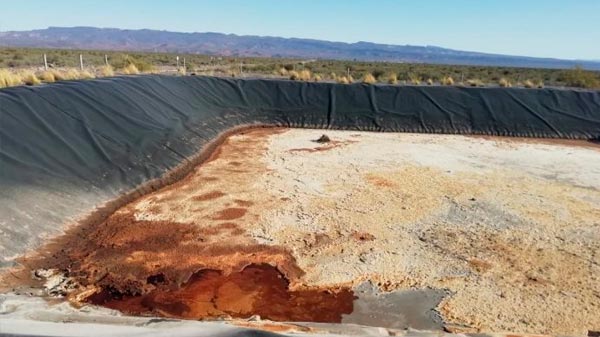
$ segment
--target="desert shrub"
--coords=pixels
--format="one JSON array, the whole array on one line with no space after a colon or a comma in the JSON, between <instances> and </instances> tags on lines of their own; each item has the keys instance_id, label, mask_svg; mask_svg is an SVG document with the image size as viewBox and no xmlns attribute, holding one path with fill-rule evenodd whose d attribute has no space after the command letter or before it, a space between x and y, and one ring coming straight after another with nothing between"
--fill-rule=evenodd
<instances>
[{"instance_id":1,"label":"desert shrub","mask_svg":"<svg viewBox=\"0 0 600 337\"><path fill-rule=\"evenodd\" d=\"M41 82L37 77L34 72L30 71L23 71L20 75L23 83L30 86L40 84Z\"/></svg>"},{"instance_id":2,"label":"desert shrub","mask_svg":"<svg viewBox=\"0 0 600 337\"><path fill-rule=\"evenodd\" d=\"M526 88L533 88L535 86L531 80L528 79L523 82L523 86Z\"/></svg>"},{"instance_id":3,"label":"desert shrub","mask_svg":"<svg viewBox=\"0 0 600 337\"><path fill-rule=\"evenodd\" d=\"M282 67L278 70L278 74L282 76L287 76L288 74L288 70L286 68Z\"/></svg>"},{"instance_id":4,"label":"desert shrub","mask_svg":"<svg viewBox=\"0 0 600 337\"><path fill-rule=\"evenodd\" d=\"M330 75L330 79L334 80L335 81L337 77L337 76L335 72L331 72Z\"/></svg>"},{"instance_id":5,"label":"desert shrub","mask_svg":"<svg viewBox=\"0 0 600 337\"><path fill-rule=\"evenodd\" d=\"M398 78L397 74L393 73L391 73L388 77L388 83L394 85L398 83Z\"/></svg>"},{"instance_id":6,"label":"desert shrub","mask_svg":"<svg viewBox=\"0 0 600 337\"><path fill-rule=\"evenodd\" d=\"M114 76L114 71L111 65L105 65L98 70L99 75L102 77L109 77Z\"/></svg>"},{"instance_id":7,"label":"desert shrub","mask_svg":"<svg viewBox=\"0 0 600 337\"><path fill-rule=\"evenodd\" d=\"M9 87L20 85L22 84L21 77L16 74L15 73L5 69L0 69L0 88Z\"/></svg>"},{"instance_id":8,"label":"desert shrub","mask_svg":"<svg viewBox=\"0 0 600 337\"><path fill-rule=\"evenodd\" d=\"M114 61L113 64L115 67L120 69L125 74L137 74L141 72L150 72L154 71L154 67L147 61L143 59L129 55L125 55L125 56L121 58Z\"/></svg>"},{"instance_id":9,"label":"desert shrub","mask_svg":"<svg viewBox=\"0 0 600 337\"><path fill-rule=\"evenodd\" d=\"M336 78L337 82L337 83L344 84L348 84L350 83L349 79L345 76L340 76Z\"/></svg>"},{"instance_id":10,"label":"desert shrub","mask_svg":"<svg viewBox=\"0 0 600 337\"><path fill-rule=\"evenodd\" d=\"M322 79L321 75L317 74L315 74L313 78L314 81L317 82L321 81Z\"/></svg>"},{"instance_id":11,"label":"desert shrub","mask_svg":"<svg viewBox=\"0 0 600 337\"><path fill-rule=\"evenodd\" d=\"M300 76L298 72L292 70L288 72L289 78L290 80L294 80L295 81L300 80Z\"/></svg>"},{"instance_id":12,"label":"desert shrub","mask_svg":"<svg viewBox=\"0 0 600 337\"><path fill-rule=\"evenodd\" d=\"M373 71L372 74L373 77L378 80L379 79L385 74L385 71L384 71L380 69L377 69Z\"/></svg>"},{"instance_id":13,"label":"desert shrub","mask_svg":"<svg viewBox=\"0 0 600 337\"><path fill-rule=\"evenodd\" d=\"M135 64L131 63L130 63L121 70L124 74L128 75L135 74L139 74L139 70Z\"/></svg>"},{"instance_id":14,"label":"desert shrub","mask_svg":"<svg viewBox=\"0 0 600 337\"><path fill-rule=\"evenodd\" d=\"M540 80L536 82L536 87L542 89L540 88L544 88L544 86L545 86L543 81L541 80Z\"/></svg>"},{"instance_id":15,"label":"desert shrub","mask_svg":"<svg viewBox=\"0 0 600 337\"><path fill-rule=\"evenodd\" d=\"M421 82L421 77L413 73L409 73L408 76L409 82L414 85L419 85Z\"/></svg>"},{"instance_id":16,"label":"desert shrub","mask_svg":"<svg viewBox=\"0 0 600 337\"><path fill-rule=\"evenodd\" d=\"M353 75L349 75L348 74L347 79L349 83L353 83L355 81L353 77L351 76Z\"/></svg>"},{"instance_id":17,"label":"desert shrub","mask_svg":"<svg viewBox=\"0 0 600 337\"><path fill-rule=\"evenodd\" d=\"M298 74L299 80L304 81L310 81L312 77L312 74L310 70L303 70Z\"/></svg>"},{"instance_id":18,"label":"desert shrub","mask_svg":"<svg viewBox=\"0 0 600 337\"><path fill-rule=\"evenodd\" d=\"M428 77L427 84L431 86L432 85L434 84L433 79L429 78Z\"/></svg>"},{"instance_id":19,"label":"desert shrub","mask_svg":"<svg viewBox=\"0 0 600 337\"><path fill-rule=\"evenodd\" d=\"M442 77L441 81L440 81L442 85L447 85L449 86L454 85L454 79L452 77L448 76L446 77Z\"/></svg>"},{"instance_id":20,"label":"desert shrub","mask_svg":"<svg viewBox=\"0 0 600 337\"><path fill-rule=\"evenodd\" d=\"M600 75L593 72L584 70L582 67L578 66L573 69L566 71L562 74L562 77L567 86L573 87L588 88L600 88Z\"/></svg>"},{"instance_id":21,"label":"desert shrub","mask_svg":"<svg viewBox=\"0 0 600 337\"><path fill-rule=\"evenodd\" d=\"M186 71L188 72L192 72L196 71L197 67L194 63L188 61L186 64ZM154 70L155 69L151 70L154 71Z\"/></svg>"},{"instance_id":22,"label":"desert shrub","mask_svg":"<svg viewBox=\"0 0 600 337\"><path fill-rule=\"evenodd\" d=\"M362 83L369 84L373 84L377 82L375 76L370 73L366 73L362 79Z\"/></svg>"},{"instance_id":23,"label":"desert shrub","mask_svg":"<svg viewBox=\"0 0 600 337\"><path fill-rule=\"evenodd\" d=\"M468 80L467 81L467 85L471 86L472 87L482 87L484 86L483 82L479 79L470 79Z\"/></svg>"},{"instance_id":24,"label":"desert shrub","mask_svg":"<svg viewBox=\"0 0 600 337\"><path fill-rule=\"evenodd\" d=\"M56 80L54 73L51 71L42 71L44 72L40 73L39 78L41 81L49 83L55 82Z\"/></svg>"},{"instance_id":25,"label":"desert shrub","mask_svg":"<svg viewBox=\"0 0 600 337\"><path fill-rule=\"evenodd\" d=\"M153 66L149 63L146 62L142 60L137 60L137 61L133 63L135 65L139 72L145 73L149 73L155 71L154 66Z\"/></svg>"},{"instance_id":26,"label":"desert shrub","mask_svg":"<svg viewBox=\"0 0 600 337\"><path fill-rule=\"evenodd\" d=\"M501 78L498 82L499 86L502 87L512 87L512 84L509 80L505 78Z\"/></svg>"}]
</instances>

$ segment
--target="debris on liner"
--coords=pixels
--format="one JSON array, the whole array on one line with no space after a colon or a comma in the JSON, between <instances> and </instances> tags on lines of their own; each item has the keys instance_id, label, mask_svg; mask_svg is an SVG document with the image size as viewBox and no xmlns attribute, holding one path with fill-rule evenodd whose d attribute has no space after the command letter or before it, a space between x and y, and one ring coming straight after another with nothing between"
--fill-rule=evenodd
<instances>
[{"instance_id":1,"label":"debris on liner","mask_svg":"<svg viewBox=\"0 0 600 337\"><path fill-rule=\"evenodd\" d=\"M331 141L331 139L325 134L324 133L321 137L316 140L315 141L315 142L320 143L327 143Z\"/></svg>"}]
</instances>

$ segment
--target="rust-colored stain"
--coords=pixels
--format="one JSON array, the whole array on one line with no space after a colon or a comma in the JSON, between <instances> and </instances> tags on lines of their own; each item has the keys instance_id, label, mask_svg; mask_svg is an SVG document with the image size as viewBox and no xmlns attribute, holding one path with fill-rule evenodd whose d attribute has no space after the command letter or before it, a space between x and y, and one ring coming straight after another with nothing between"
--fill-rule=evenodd
<instances>
[{"instance_id":1,"label":"rust-colored stain","mask_svg":"<svg viewBox=\"0 0 600 337\"><path fill-rule=\"evenodd\" d=\"M352 313L354 297L352 291L345 289L322 289L290 290L288 280L274 267L264 264L257 265L253 264L231 274L224 274L217 270L202 270L194 274L181 288L174 290L157 289L142 296L124 296L105 290L91 297L90 302L132 314L141 315L158 314L162 316L192 319L226 317L248 318L253 315L259 315L263 318L276 321L340 322L343 314Z\"/></svg>"},{"instance_id":2,"label":"rust-colored stain","mask_svg":"<svg viewBox=\"0 0 600 337\"><path fill-rule=\"evenodd\" d=\"M331 141L327 143L326 144L326 145L319 146L312 148L299 148L289 149L288 151L289 153L308 152L308 153L321 152L331 150L336 148L341 147L354 143L358 142L354 140L347 140L345 141Z\"/></svg>"},{"instance_id":3,"label":"rust-colored stain","mask_svg":"<svg viewBox=\"0 0 600 337\"><path fill-rule=\"evenodd\" d=\"M383 187L389 187L387 188L397 187L397 186L393 181L386 179L385 178L370 174L366 176L366 180L370 183L376 186Z\"/></svg>"},{"instance_id":4,"label":"rust-colored stain","mask_svg":"<svg viewBox=\"0 0 600 337\"><path fill-rule=\"evenodd\" d=\"M198 201L204 201L208 200L215 199L225 196L226 194L220 191L212 191L201 195L195 196L194 195L193 200Z\"/></svg>"},{"instance_id":5,"label":"rust-colored stain","mask_svg":"<svg viewBox=\"0 0 600 337\"><path fill-rule=\"evenodd\" d=\"M43 254L22 261L29 271L41 268L54 268L65 271L88 294L83 298L76 292L70 295L71 300L86 301L138 315L154 315L192 319L225 317L244 318L256 315L273 320L290 321L340 322L341 316L352 312L354 298L351 289L342 287L307 289L290 287L303 273L289 252L281 247L255 244L235 222L224 222L204 228L195 225L170 222L137 220L130 214L116 213L97 226L84 226L73 229L45 248Z\"/></svg>"},{"instance_id":6,"label":"rust-colored stain","mask_svg":"<svg viewBox=\"0 0 600 337\"><path fill-rule=\"evenodd\" d=\"M238 199L235 199L234 201L238 206L245 207L249 207L251 206L255 204L251 201Z\"/></svg>"},{"instance_id":7,"label":"rust-colored stain","mask_svg":"<svg viewBox=\"0 0 600 337\"><path fill-rule=\"evenodd\" d=\"M472 258L468 260L468 264L472 267L479 272L484 272L492 268L492 264L484 260L478 259L476 258Z\"/></svg>"},{"instance_id":8,"label":"rust-colored stain","mask_svg":"<svg viewBox=\"0 0 600 337\"><path fill-rule=\"evenodd\" d=\"M220 211L213 215L211 219L216 220L232 220L237 219L243 217L247 212L247 208L231 207L231 208L227 208Z\"/></svg>"}]
</instances>

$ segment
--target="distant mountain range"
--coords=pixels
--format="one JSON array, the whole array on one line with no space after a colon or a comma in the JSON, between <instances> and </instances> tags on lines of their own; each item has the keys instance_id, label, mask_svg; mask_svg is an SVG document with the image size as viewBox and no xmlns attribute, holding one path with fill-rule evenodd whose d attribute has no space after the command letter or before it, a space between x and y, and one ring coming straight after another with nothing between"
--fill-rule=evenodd
<instances>
[{"instance_id":1,"label":"distant mountain range","mask_svg":"<svg viewBox=\"0 0 600 337\"><path fill-rule=\"evenodd\" d=\"M110 28L78 27L52 27L45 29L26 31L16 31L0 32L0 46L52 48L139 51L192 53L227 56L280 57L301 58L340 59L370 61L412 62L421 63L526 67L551 68L569 68L580 65L587 69L600 70L600 61L567 60L493 54L455 50L432 46L390 45L366 42L346 43L309 39L234 35L218 33L183 33L143 29L139 30L126 30Z\"/></svg>"}]
</instances>

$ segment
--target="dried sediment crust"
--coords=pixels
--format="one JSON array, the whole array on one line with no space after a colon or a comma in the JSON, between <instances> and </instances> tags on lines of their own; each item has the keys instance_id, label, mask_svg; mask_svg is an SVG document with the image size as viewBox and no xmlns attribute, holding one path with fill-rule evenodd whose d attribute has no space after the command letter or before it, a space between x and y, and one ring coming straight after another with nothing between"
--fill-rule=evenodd
<instances>
[{"instance_id":1,"label":"dried sediment crust","mask_svg":"<svg viewBox=\"0 0 600 337\"><path fill-rule=\"evenodd\" d=\"M242 288L237 280L249 270L270 280L283 280L278 289L293 297L305 291L317 291L305 298L320 298L324 308L344 308L331 315L308 316L307 312L261 311L269 319L336 319L351 309L350 287L367 280L386 290L417 288L449 289L451 294L437 308L446 322L467 331L581 334L599 327L599 278L600 160L596 150L559 144L512 143L508 146L495 140L459 136L328 132L332 142L323 145L313 142L323 131L297 130L256 130L232 136L202 165L181 180L127 204L99 225L72 231L70 239L60 239L43 259L26 261L31 268L62 268L81 283L89 300L133 313L183 317L245 316L268 308L259 300L262 289L276 289L259 282L246 293L235 297L253 300L190 309L188 290L199 286L210 301L218 301L221 287Z\"/></svg>"}]
</instances>

